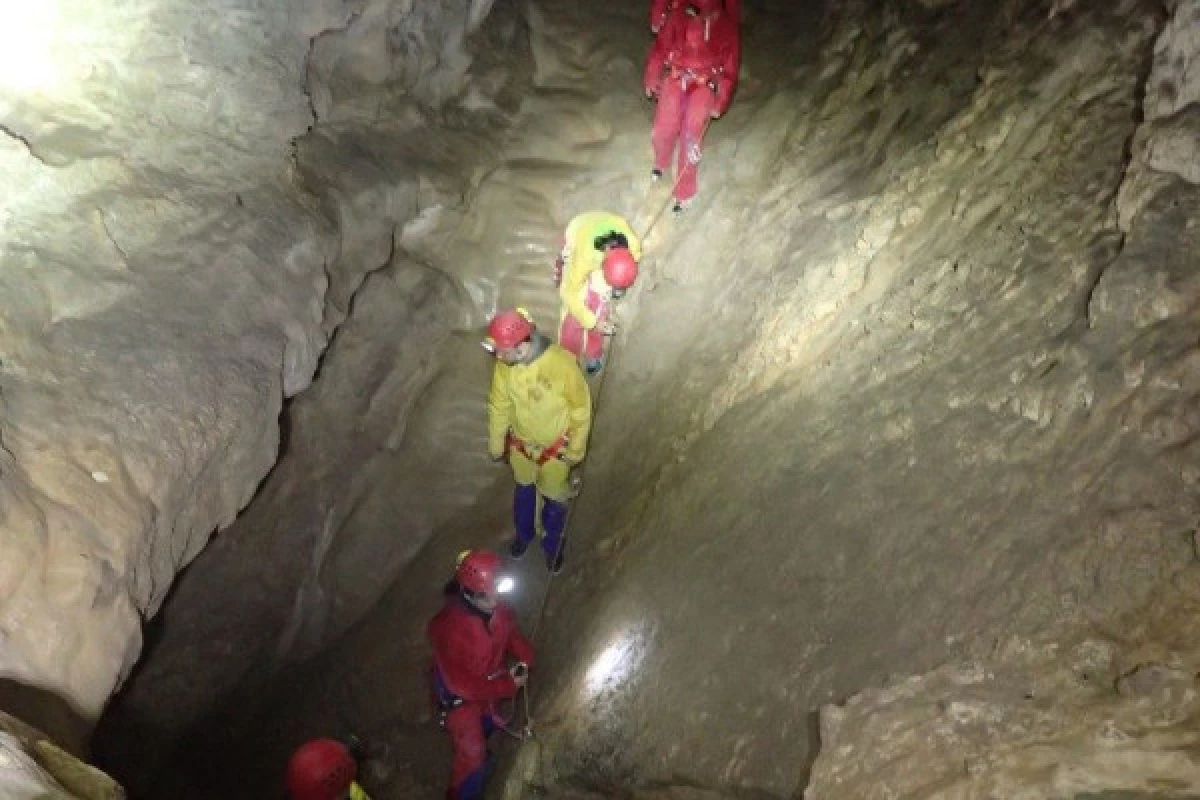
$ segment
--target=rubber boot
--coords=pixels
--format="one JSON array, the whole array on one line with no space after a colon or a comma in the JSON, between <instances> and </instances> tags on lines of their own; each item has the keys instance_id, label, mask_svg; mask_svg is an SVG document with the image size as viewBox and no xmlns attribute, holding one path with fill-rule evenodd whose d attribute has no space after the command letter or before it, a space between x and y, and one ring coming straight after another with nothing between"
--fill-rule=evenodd
<instances>
[{"instance_id":1,"label":"rubber boot","mask_svg":"<svg viewBox=\"0 0 1200 800\"><path fill-rule=\"evenodd\" d=\"M544 503L542 511L542 524L544 535L542 545L547 561L547 566L552 574L556 574L562 569L565 549L563 535L566 523L568 507L566 503L544 498Z\"/></svg>"},{"instance_id":2,"label":"rubber boot","mask_svg":"<svg viewBox=\"0 0 1200 800\"><path fill-rule=\"evenodd\" d=\"M528 546L536 536L536 524L538 492L535 485L519 485L515 487L514 494L513 511L515 531L515 537L510 547L510 554L513 559L518 559L523 556Z\"/></svg>"}]
</instances>

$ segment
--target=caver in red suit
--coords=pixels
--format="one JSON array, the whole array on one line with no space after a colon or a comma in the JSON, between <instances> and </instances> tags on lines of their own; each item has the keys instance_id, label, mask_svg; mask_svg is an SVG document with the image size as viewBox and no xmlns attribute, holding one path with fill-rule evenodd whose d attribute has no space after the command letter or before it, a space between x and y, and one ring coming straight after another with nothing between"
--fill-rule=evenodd
<instances>
[{"instance_id":1,"label":"caver in red suit","mask_svg":"<svg viewBox=\"0 0 1200 800\"><path fill-rule=\"evenodd\" d=\"M649 18L651 31L655 34L659 32L669 17L681 8L681 0L651 0ZM725 0L724 5L725 12L732 18L735 23L740 22L741 0Z\"/></svg>"},{"instance_id":2,"label":"caver in red suit","mask_svg":"<svg viewBox=\"0 0 1200 800\"><path fill-rule=\"evenodd\" d=\"M697 188L697 170L702 151L702 140L708 121L720 117L728 109L736 86L740 59L740 39L736 20L724 11L721 0L677 0L682 7L668 16L651 49L644 76L644 87L647 95L659 99L651 138L655 154L654 175L659 178L669 167L672 156L678 149L675 197L677 212L695 195Z\"/></svg>"},{"instance_id":3,"label":"caver in red suit","mask_svg":"<svg viewBox=\"0 0 1200 800\"><path fill-rule=\"evenodd\" d=\"M492 768L486 741L497 723L495 702L515 696L533 659L533 647L519 630L513 610L499 600L501 560L491 552L478 550L463 554L454 579L447 587L444 608L430 621L427 632L433 650L432 679L434 694L445 728L451 737L454 753L450 785L446 795L447 800L483 800L485 785ZM519 668L508 667L509 658L516 662Z\"/></svg>"}]
</instances>

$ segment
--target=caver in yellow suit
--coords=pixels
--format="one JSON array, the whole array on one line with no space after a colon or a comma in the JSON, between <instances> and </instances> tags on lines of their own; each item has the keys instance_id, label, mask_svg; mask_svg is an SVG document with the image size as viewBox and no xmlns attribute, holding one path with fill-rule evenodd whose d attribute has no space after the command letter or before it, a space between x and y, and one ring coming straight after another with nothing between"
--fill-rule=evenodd
<instances>
[{"instance_id":1,"label":"caver in yellow suit","mask_svg":"<svg viewBox=\"0 0 1200 800\"><path fill-rule=\"evenodd\" d=\"M636 279L642 248L639 236L622 216L603 211L588 211L573 218L566 229L562 251L556 265L555 276L562 304L558 344L582 358L589 374L599 371L603 363L603 337L609 320L612 298L631 286Z\"/></svg>"},{"instance_id":2,"label":"caver in yellow suit","mask_svg":"<svg viewBox=\"0 0 1200 800\"><path fill-rule=\"evenodd\" d=\"M489 398L489 455L498 460L507 457L517 485L514 494L514 520L516 535L510 553L519 559L536 535L537 504L541 494L542 547L553 572L562 568L561 538L565 527L570 486L570 468L584 459L592 420L591 398L587 383L573 355L538 332L524 311L512 310L499 313L489 326L488 346L496 356Z\"/></svg>"}]
</instances>

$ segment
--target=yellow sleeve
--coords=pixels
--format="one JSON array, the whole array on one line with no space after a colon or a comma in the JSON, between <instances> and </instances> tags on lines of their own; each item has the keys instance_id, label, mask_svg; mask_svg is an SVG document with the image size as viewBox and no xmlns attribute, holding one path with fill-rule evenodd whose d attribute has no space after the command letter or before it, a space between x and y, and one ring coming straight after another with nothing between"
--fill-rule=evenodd
<instances>
[{"instance_id":1,"label":"yellow sleeve","mask_svg":"<svg viewBox=\"0 0 1200 800\"><path fill-rule=\"evenodd\" d=\"M580 462L585 457L592 420L592 406L589 388L585 378L576 361L567 351L561 351L564 395L568 409L568 445L564 454L569 461Z\"/></svg>"},{"instance_id":2,"label":"yellow sleeve","mask_svg":"<svg viewBox=\"0 0 1200 800\"><path fill-rule=\"evenodd\" d=\"M356 781L352 783L349 789L349 800L370 800L369 796Z\"/></svg>"},{"instance_id":3,"label":"yellow sleeve","mask_svg":"<svg viewBox=\"0 0 1200 800\"><path fill-rule=\"evenodd\" d=\"M590 252L594 252L593 244L586 236L576 235L568 243L570 254L560 289L560 298L564 305L568 314L577 320L584 329L591 330L597 325L596 314L586 307L586 286L591 264Z\"/></svg>"},{"instance_id":4,"label":"yellow sleeve","mask_svg":"<svg viewBox=\"0 0 1200 800\"><path fill-rule=\"evenodd\" d=\"M508 391L508 367L498 362L494 366L488 402L488 451L491 458L499 458L504 454L507 434L511 426L511 398Z\"/></svg>"}]
</instances>

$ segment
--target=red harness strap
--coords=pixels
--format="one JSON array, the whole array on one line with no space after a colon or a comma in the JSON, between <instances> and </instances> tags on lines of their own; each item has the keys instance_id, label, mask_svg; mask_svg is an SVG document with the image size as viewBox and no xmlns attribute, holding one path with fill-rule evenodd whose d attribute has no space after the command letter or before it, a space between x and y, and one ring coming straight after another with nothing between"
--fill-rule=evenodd
<instances>
[{"instance_id":1,"label":"red harness strap","mask_svg":"<svg viewBox=\"0 0 1200 800\"><path fill-rule=\"evenodd\" d=\"M568 444L568 433L564 432L549 446L541 450L540 455L534 456L530 451L528 445L511 431L507 435L507 444L509 448L515 449L529 460L540 466L557 457L561 450Z\"/></svg>"}]
</instances>

